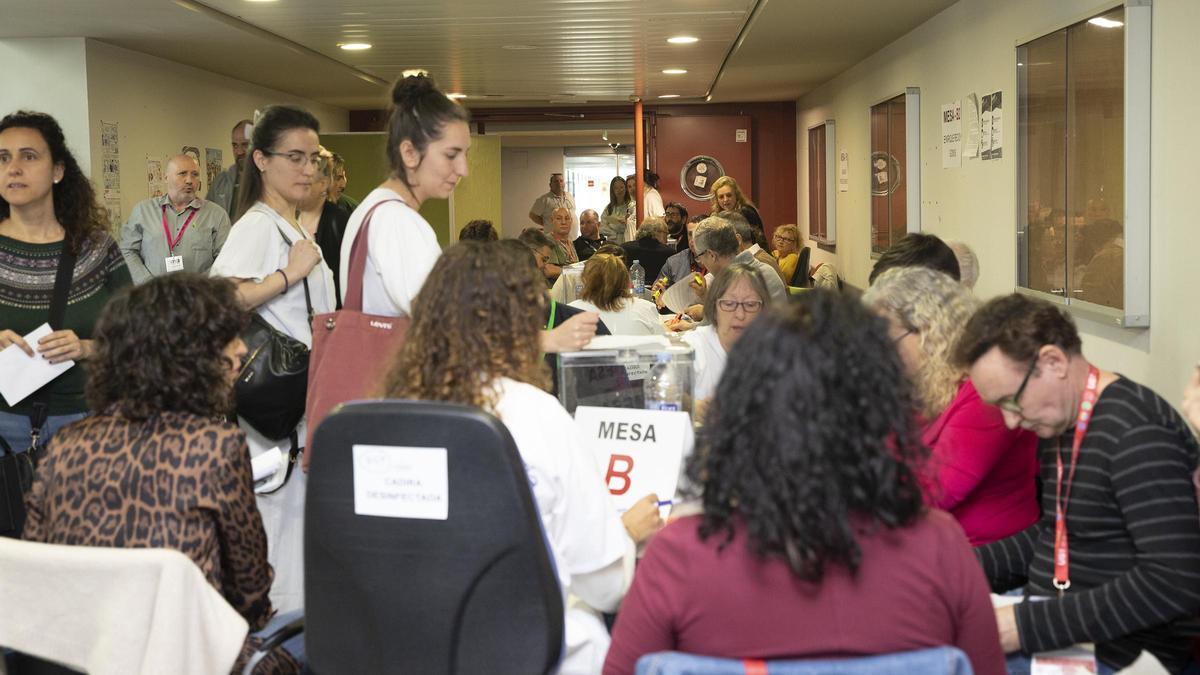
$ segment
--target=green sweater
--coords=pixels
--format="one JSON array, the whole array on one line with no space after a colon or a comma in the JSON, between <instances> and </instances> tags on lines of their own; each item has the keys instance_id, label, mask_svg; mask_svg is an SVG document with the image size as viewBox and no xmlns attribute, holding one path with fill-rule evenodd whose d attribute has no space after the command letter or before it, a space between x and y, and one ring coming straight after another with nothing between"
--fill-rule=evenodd
<instances>
[{"instance_id":1,"label":"green sweater","mask_svg":"<svg viewBox=\"0 0 1200 675\"><path fill-rule=\"evenodd\" d=\"M31 244L0 235L0 329L12 330L19 335L25 335L47 321L59 257L64 243ZM131 278L117 243L106 234L101 240L85 242L77 256L62 328L73 330L81 340L91 339L96 320L111 296L123 287L132 284ZM82 363L78 363L46 386L49 415L78 414L87 410L84 398L86 371ZM38 392L11 407L0 396L0 412L27 415Z\"/></svg>"}]
</instances>

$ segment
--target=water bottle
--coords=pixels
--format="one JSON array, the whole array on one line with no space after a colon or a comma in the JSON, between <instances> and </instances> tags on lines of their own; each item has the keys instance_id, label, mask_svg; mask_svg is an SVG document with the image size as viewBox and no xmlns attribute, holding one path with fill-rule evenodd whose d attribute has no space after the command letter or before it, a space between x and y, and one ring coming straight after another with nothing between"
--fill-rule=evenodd
<instances>
[{"instance_id":1,"label":"water bottle","mask_svg":"<svg viewBox=\"0 0 1200 675\"><path fill-rule=\"evenodd\" d=\"M683 410L683 387L678 375L671 361L671 355L667 353L657 353L656 359L643 383L644 395L644 408L650 410L679 411Z\"/></svg>"},{"instance_id":2,"label":"water bottle","mask_svg":"<svg viewBox=\"0 0 1200 675\"><path fill-rule=\"evenodd\" d=\"M630 268L631 281L635 297L640 297L644 294L645 288L645 269L640 265L640 261L635 260Z\"/></svg>"}]
</instances>

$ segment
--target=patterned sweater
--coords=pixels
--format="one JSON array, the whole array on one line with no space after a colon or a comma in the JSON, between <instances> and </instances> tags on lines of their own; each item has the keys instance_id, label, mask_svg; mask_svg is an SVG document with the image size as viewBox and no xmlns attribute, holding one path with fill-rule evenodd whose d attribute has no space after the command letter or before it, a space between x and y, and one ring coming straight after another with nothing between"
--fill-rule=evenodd
<instances>
[{"instance_id":1,"label":"patterned sweater","mask_svg":"<svg viewBox=\"0 0 1200 675\"><path fill-rule=\"evenodd\" d=\"M1176 410L1151 390L1122 377L1103 389L1081 448L1067 511L1070 587L1060 599L1052 585L1056 466L1055 454L1061 448L1065 473L1069 465L1074 426L1058 439L1043 442L1040 450L1043 485L1042 518L1033 526L1011 537L975 549L994 590L1006 590L1027 583L1027 594L1052 598L1044 601L1027 601L1016 606L1016 621L1023 649L1028 653L1050 650L1081 642L1095 642L1098 659L1117 669L1129 665L1143 649L1151 651L1172 672L1179 672L1188 658L1191 638L1200 633L1195 617L1200 610L1200 518L1191 477L1199 456L1196 440Z\"/></svg>"},{"instance_id":2,"label":"patterned sweater","mask_svg":"<svg viewBox=\"0 0 1200 675\"><path fill-rule=\"evenodd\" d=\"M12 330L19 335L25 335L47 321L59 257L63 249L63 242L31 244L0 235L0 329ZM117 243L106 234L101 240L86 240L77 256L66 309L63 328L73 330L80 339L91 339L94 324L110 297L121 288L133 283ZM79 413L87 410L84 395L86 372L82 365L78 364L47 385L49 414L56 415ZM0 412L28 415L34 395L11 407L0 397Z\"/></svg>"}]
</instances>

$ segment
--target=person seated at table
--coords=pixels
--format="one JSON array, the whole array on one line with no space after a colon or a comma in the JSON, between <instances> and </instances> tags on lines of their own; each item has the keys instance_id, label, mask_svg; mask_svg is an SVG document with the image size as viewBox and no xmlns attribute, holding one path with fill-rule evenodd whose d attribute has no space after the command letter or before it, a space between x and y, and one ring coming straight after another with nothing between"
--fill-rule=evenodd
<instances>
[{"instance_id":1,"label":"person seated at table","mask_svg":"<svg viewBox=\"0 0 1200 675\"><path fill-rule=\"evenodd\" d=\"M982 401L963 369L950 364L952 351L978 304L967 287L940 272L922 267L893 268L879 276L863 296L864 303L887 321L889 334L918 395L924 426L921 439L933 452L926 476L929 503L954 515L975 547L1014 535L1037 522L1039 510L1036 482L1039 468L1036 434L1019 428L1007 428L1001 410Z\"/></svg>"},{"instance_id":2,"label":"person seated at table","mask_svg":"<svg viewBox=\"0 0 1200 675\"><path fill-rule=\"evenodd\" d=\"M666 331L654 304L644 299L633 297L630 287L630 276L623 262L615 256L603 253L597 253L585 263L582 279L582 288L579 299L572 302L568 306L588 311L598 312L601 320L615 335L663 335Z\"/></svg>"},{"instance_id":3,"label":"person seated at table","mask_svg":"<svg viewBox=\"0 0 1200 675\"><path fill-rule=\"evenodd\" d=\"M614 611L625 592L634 565L634 543L644 541L662 526L655 494L647 495L619 517L591 454L579 440L574 420L546 390L547 376L538 350L538 335L545 324L546 292L525 252L511 246L464 241L446 250L436 263L414 303L413 321L403 348L386 375L384 393L386 397L450 402L475 406L498 417L511 434L524 463L564 593L576 597L565 615L565 651L560 673L598 672L610 639L597 611Z\"/></svg>"},{"instance_id":4,"label":"person seated at table","mask_svg":"<svg viewBox=\"0 0 1200 675\"><path fill-rule=\"evenodd\" d=\"M548 287L552 285L561 275L562 271L561 267L551 265L552 253L555 244L552 239L543 232L540 227L532 226L522 230L517 239L532 251Z\"/></svg>"},{"instance_id":5,"label":"person seated at table","mask_svg":"<svg viewBox=\"0 0 1200 675\"><path fill-rule=\"evenodd\" d=\"M660 218L647 218L638 229L635 240L621 245L625 252L625 258L631 266L634 261L638 261L644 269L647 284L652 284L654 280L658 279L665 261L670 257L675 254L675 250L667 245L668 231L665 221Z\"/></svg>"},{"instance_id":6,"label":"person seated at table","mask_svg":"<svg viewBox=\"0 0 1200 675\"><path fill-rule=\"evenodd\" d=\"M113 298L105 308L96 325L94 355L89 362L88 401L95 414L62 428L51 440L27 500L28 514L23 533L25 540L55 544L123 548L172 548L192 558L208 580L248 622L252 632L263 628L274 612L268 593L275 575L267 559L267 537L256 505L246 435L225 417L233 410L233 387L247 349L239 336L248 319L231 281L185 272L156 277ZM276 648L256 672L299 672L299 666L287 651ZM238 673L254 645L248 640L233 672Z\"/></svg>"},{"instance_id":7,"label":"person seated at table","mask_svg":"<svg viewBox=\"0 0 1200 675\"><path fill-rule=\"evenodd\" d=\"M770 296L761 274L757 269L743 263L735 263L725 268L715 276L705 300L706 323L686 333L682 339L694 348L694 385L695 409L697 416L702 416L715 391L724 371L728 352L743 334L747 327L761 314L761 310L770 303Z\"/></svg>"},{"instance_id":8,"label":"person seated at table","mask_svg":"<svg viewBox=\"0 0 1200 675\"><path fill-rule=\"evenodd\" d=\"M480 241L497 241L499 236L491 220L482 219L476 219L468 222L460 231L458 238L459 241L465 241L469 240Z\"/></svg>"},{"instance_id":9,"label":"person seated at table","mask_svg":"<svg viewBox=\"0 0 1200 675\"><path fill-rule=\"evenodd\" d=\"M880 275L889 269L896 267L925 267L945 273L956 281L961 281L961 273L957 257L952 249L936 235L920 233L909 233L882 253L875 263L869 276L869 284L873 284Z\"/></svg>"},{"instance_id":10,"label":"person seated at table","mask_svg":"<svg viewBox=\"0 0 1200 675\"><path fill-rule=\"evenodd\" d=\"M688 474L700 495L703 514L676 519L651 540L617 618L604 674L630 674L641 655L668 650L733 659L792 659L860 657L942 646L964 650L976 675L1001 675L1006 669L985 577L958 523L946 513L926 508L913 466L925 458L911 412L915 402L899 358L888 337L885 323L852 297L817 289L760 316L731 350L725 373L707 415L707 441L689 461Z\"/></svg>"},{"instance_id":11,"label":"person seated at table","mask_svg":"<svg viewBox=\"0 0 1200 675\"><path fill-rule=\"evenodd\" d=\"M803 240L797 226L793 224L786 224L778 227L773 234L773 241L775 248L772 253L778 262L781 274L787 284L791 284L797 267L800 251L803 247Z\"/></svg>"}]
</instances>

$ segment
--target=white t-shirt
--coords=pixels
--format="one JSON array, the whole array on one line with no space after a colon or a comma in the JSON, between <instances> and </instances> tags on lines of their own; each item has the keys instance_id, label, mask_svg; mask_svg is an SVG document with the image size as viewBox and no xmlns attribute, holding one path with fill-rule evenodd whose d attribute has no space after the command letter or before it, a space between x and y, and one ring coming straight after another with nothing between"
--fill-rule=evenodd
<instances>
[{"instance_id":1,"label":"white t-shirt","mask_svg":"<svg viewBox=\"0 0 1200 675\"><path fill-rule=\"evenodd\" d=\"M656 189L651 187L647 187L644 197L644 212L646 218L655 217L665 217L665 209L663 200L660 192Z\"/></svg>"},{"instance_id":2,"label":"white t-shirt","mask_svg":"<svg viewBox=\"0 0 1200 675\"><path fill-rule=\"evenodd\" d=\"M727 358L727 354L719 341L714 325L708 324L687 332L682 337L683 341L692 347L694 351L694 395L697 400L708 400L712 398L723 373Z\"/></svg>"},{"instance_id":3,"label":"white t-shirt","mask_svg":"<svg viewBox=\"0 0 1200 675\"><path fill-rule=\"evenodd\" d=\"M402 200L379 205L372 217L363 284L363 309L364 313L388 316L410 316L413 301L441 253L436 236L430 225L420 214L405 203L395 191L380 187L368 194L351 215L343 240L340 259L340 286L344 302L349 285L350 256L353 244L365 216L372 207L385 200Z\"/></svg>"},{"instance_id":4,"label":"white t-shirt","mask_svg":"<svg viewBox=\"0 0 1200 675\"><path fill-rule=\"evenodd\" d=\"M601 310L590 302L580 299L570 302L569 306L589 311L598 312L601 320L613 335L661 335L667 332L654 304L640 298L626 298L619 311L609 311Z\"/></svg>"},{"instance_id":5,"label":"white t-shirt","mask_svg":"<svg viewBox=\"0 0 1200 675\"><path fill-rule=\"evenodd\" d=\"M297 229L265 203L257 202L232 227L226 242L210 270L209 275L261 282L268 276L287 266L292 243L302 238L313 239L310 235ZM269 299L255 309L274 328L310 347L312 342L311 327L308 320L304 286L301 279L289 279L290 287L286 293ZM331 312L336 308L332 272L322 259L308 275L309 294L315 315Z\"/></svg>"},{"instance_id":6,"label":"white t-shirt","mask_svg":"<svg viewBox=\"0 0 1200 675\"><path fill-rule=\"evenodd\" d=\"M499 396L495 412L512 435L521 456L553 555L567 605L565 625L566 652L559 673L599 673L611 639L596 611L615 611L632 577L635 549L610 499L594 459L577 440L578 432L572 418L554 397L533 386L502 377L496 385Z\"/></svg>"}]
</instances>

